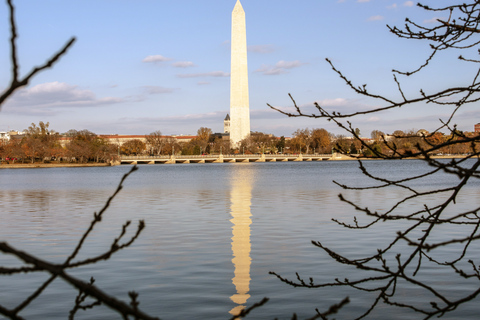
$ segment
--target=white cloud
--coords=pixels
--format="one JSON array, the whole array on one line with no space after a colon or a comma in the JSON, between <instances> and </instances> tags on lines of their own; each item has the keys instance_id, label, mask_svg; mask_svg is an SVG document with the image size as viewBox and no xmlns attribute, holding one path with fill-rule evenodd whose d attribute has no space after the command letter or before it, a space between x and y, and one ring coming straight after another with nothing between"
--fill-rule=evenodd
<instances>
[{"instance_id":1,"label":"white cloud","mask_svg":"<svg viewBox=\"0 0 480 320\"><path fill-rule=\"evenodd\" d=\"M426 20L422 21L425 23L431 24L436 23L438 23L438 19L445 21L447 20L446 18L442 17L436 17Z\"/></svg>"},{"instance_id":2,"label":"white cloud","mask_svg":"<svg viewBox=\"0 0 480 320\"><path fill-rule=\"evenodd\" d=\"M157 86L145 86L143 87L148 94L160 94L167 93L171 93L176 89Z\"/></svg>"},{"instance_id":3,"label":"white cloud","mask_svg":"<svg viewBox=\"0 0 480 320\"><path fill-rule=\"evenodd\" d=\"M261 73L265 75L277 75L287 73L287 69L291 69L299 67L305 64L297 60L293 61L286 61L282 60L278 62L273 66L265 65L263 65L258 69L254 71L257 72Z\"/></svg>"},{"instance_id":4,"label":"white cloud","mask_svg":"<svg viewBox=\"0 0 480 320\"><path fill-rule=\"evenodd\" d=\"M185 74L177 74L177 77L182 78L186 78L205 77L229 77L231 73L227 73L222 71L213 71L211 72L203 73Z\"/></svg>"},{"instance_id":5,"label":"white cloud","mask_svg":"<svg viewBox=\"0 0 480 320\"><path fill-rule=\"evenodd\" d=\"M343 98L337 98L335 99L326 99L318 101L316 101L320 106L331 107L342 107L347 106L353 102Z\"/></svg>"},{"instance_id":6,"label":"white cloud","mask_svg":"<svg viewBox=\"0 0 480 320\"><path fill-rule=\"evenodd\" d=\"M413 1L407 1L402 5L409 7L411 7L415 5Z\"/></svg>"},{"instance_id":7,"label":"white cloud","mask_svg":"<svg viewBox=\"0 0 480 320\"><path fill-rule=\"evenodd\" d=\"M286 71L280 68L276 68L273 66L263 65L258 69L254 71L257 72L262 73L265 75L277 75L286 73Z\"/></svg>"},{"instance_id":8,"label":"white cloud","mask_svg":"<svg viewBox=\"0 0 480 320\"><path fill-rule=\"evenodd\" d=\"M357 2L362 3L366 3L371 1L369 0L357 0Z\"/></svg>"},{"instance_id":9,"label":"white cloud","mask_svg":"<svg viewBox=\"0 0 480 320\"><path fill-rule=\"evenodd\" d=\"M250 52L260 53L262 54L271 53L275 51L275 49L273 45L251 45L247 47L247 50Z\"/></svg>"},{"instance_id":10,"label":"white cloud","mask_svg":"<svg viewBox=\"0 0 480 320\"><path fill-rule=\"evenodd\" d=\"M396 9L398 7L396 3L391 4L393 5L387 6L387 9Z\"/></svg>"},{"instance_id":11,"label":"white cloud","mask_svg":"<svg viewBox=\"0 0 480 320\"><path fill-rule=\"evenodd\" d=\"M304 104L297 103L297 106L301 109L303 114L319 114L319 112L315 106L314 103L320 104L320 107L328 112L339 112L343 114L351 113L359 111L372 110L374 106L364 104L360 100L356 99L335 98L333 99L326 99L318 100L314 102L302 103ZM291 106L274 106L283 111L291 113L296 114L297 112L294 106L290 105Z\"/></svg>"},{"instance_id":12,"label":"white cloud","mask_svg":"<svg viewBox=\"0 0 480 320\"><path fill-rule=\"evenodd\" d=\"M375 15L377 16L370 16L372 17L368 18L368 21L379 21L384 19L384 17L380 15Z\"/></svg>"},{"instance_id":13,"label":"white cloud","mask_svg":"<svg viewBox=\"0 0 480 320\"><path fill-rule=\"evenodd\" d=\"M333 98L335 99L325 99L314 101L317 103L324 109L329 112L333 112L334 111L339 112L343 114L374 109L375 106L365 104L361 100L357 99ZM301 108L313 108L308 110L312 112L319 113L313 106L313 104L306 104Z\"/></svg>"},{"instance_id":14,"label":"white cloud","mask_svg":"<svg viewBox=\"0 0 480 320\"><path fill-rule=\"evenodd\" d=\"M196 65L192 62L190 61L178 61L180 62L176 62L172 63L172 66L179 68L184 68L193 67Z\"/></svg>"},{"instance_id":15,"label":"white cloud","mask_svg":"<svg viewBox=\"0 0 480 320\"><path fill-rule=\"evenodd\" d=\"M50 82L36 85L31 88L24 89L15 94L6 104L10 108L27 108L31 109L40 108L52 108L75 107L90 107L118 103L123 102L123 99L114 97L106 97L97 99L95 93L89 90L80 89L76 86L70 85L66 83L56 82Z\"/></svg>"},{"instance_id":16,"label":"white cloud","mask_svg":"<svg viewBox=\"0 0 480 320\"><path fill-rule=\"evenodd\" d=\"M142 62L149 63L154 63L168 61L173 60L170 58L168 58L161 55L150 55L146 57L142 60Z\"/></svg>"},{"instance_id":17,"label":"white cloud","mask_svg":"<svg viewBox=\"0 0 480 320\"><path fill-rule=\"evenodd\" d=\"M268 108L269 109L253 110L250 111L251 119L255 120L260 119L264 120L279 119L285 119L286 116L275 110Z\"/></svg>"},{"instance_id":18,"label":"white cloud","mask_svg":"<svg viewBox=\"0 0 480 320\"><path fill-rule=\"evenodd\" d=\"M172 116L158 117L149 117L127 118L121 118L121 122L125 121L129 123L147 124L153 123L162 125L193 124L204 123L217 122L223 124L223 120L227 112L228 111L214 111L214 112L194 114L188 114ZM187 134L187 131L182 133ZM200 123L199 120L203 120Z\"/></svg>"},{"instance_id":19,"label":"white cloud","mask_svg":"<svg viewBox=\"0 0 480 320\"><path fill-rule=\"evenodd\" d=\"M280 60L276 65L276 67L281 68L288 69L300 67L303 63L297 60L293 61L288 61Z\"/></svg>"}]
</instances>

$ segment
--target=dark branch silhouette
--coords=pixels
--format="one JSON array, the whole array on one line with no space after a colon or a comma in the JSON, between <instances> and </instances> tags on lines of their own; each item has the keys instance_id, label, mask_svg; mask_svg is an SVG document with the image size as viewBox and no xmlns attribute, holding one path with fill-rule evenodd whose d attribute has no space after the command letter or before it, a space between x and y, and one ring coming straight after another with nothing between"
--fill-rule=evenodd
<instances>
[{"instance_id":1,"label":"dark branch silhouette","mask_svg":"<svg viewBox=\"0 0 480 320\"><path fill-rule=\"evenodd\" d=\"M11 35L10 40L11 60L12 68L12 77L10 85L0 96L0 110L2 105L6 100L10 96L18 89L27 85L33 76L42 71L53 66L67 51L73 44L77 38L72 37L63 47L43 64L34 68L28 74L21 78L19 74L19 62L17 56L17 45L16 47L17 31L14 15L15 11L12 0L6 0L9 8L9 15L10 31Z\"/></svg>"},{"instance_id":2,"label":"dark branch silhouette","mask_svg":"<svg viewBox=\"0 0 480 320\"><path fill-rule=\"evenodd\" d=\"M343 280L338 278L326 283L318 283L297 273L296 279L292 280L275 272L270 272L282 281L294 287L319 288L350 287L362 292L374 293L371 303L362 313L357 315L357 320L366 317L381 303L392 307L411 310L426 319L442 316L449 312L461 309L463 304L478 298L480 288L475 284L480 280L479 261L473 260L480 236L479 230L480 224L479 208L475 206L465 210L459 209L451 213L465 186L480 177L480 134L463 134L453 123L457 112L466 105L480 101L479 60L460 56L459 60L469 64L477 70L472 79L467 79L465 86L450 87L427 93L420 88L417 96L409 97L402 89L400 76L409 76L424 70L442 50L467 50L468 54L479 49L480 17L480 2L471 0L468 4L452 5L441 8L432 8L419 4L423 10L446 13L449 19L439 19L434 27L426 27L407 19L404 28L388 27L391 32L400 38L425 41L430 44L430 52L420 66L409 72L393 70L393 78L399 97L393 98L367 90L367 85L356 85L327 59L332 69L352 91L380 102L380 107L343 114L337 111L328 111L315 102L316 113L305 113L290 95L295 112L290 112L268 105L273 109L291 117L323 118L336 124L356 140L377 159L396 160L416 158L428 164L424 173L416 175L406 174L404 178L396 180L373 174L363 165L361 155L356 156L361 172L373 182L368 186L356 187L334 182L344 190L358 190L366 192L376 189L391 187L404 189L406 195L398 198L393 205L380 211L373 211L350 200L345 195L339 194L339 200L346 203L365 217L353 217L353 223L332 219L341 226L352 230L364 229L390 222L398 224L399 232L369 255L359 258L351 258L318 241L312 241L313 245L322 250L337 263L352 267L352 274L347 276ZM377 143L382 147L377 148L361 139L350 121L343 121L361 115L380 112L391 109L412 106L421 103L452 107L449 117L439 121L439 126L432 133L419 135L413 134L393 136L394 140L387 140L383 135ZM427 265L460 282L467 279L472 281L473 288L465 288L460 295L451 293L425 274L418 276ZM464 158L446 161L435 158L435 154L441 150L461 146L468 149ZM423 301L421 295L417 304L403 302L397 292L401 289L408 290L413 288L421 291L431 300ZM438 187L422 182L441 174L451 175L451 185ZM457 232L457 236L434 237L434 231L445 226ZM439 250L451 250L449 261L440 261L434 257ZM448 139L436 142L435 135L441 130L449 131ZM400 142L410 140L417 141L408 151L399 147ZM428 204L433 195L439 201L435 204ZM349 152L337 145L336 150L345 154Z\"/></svg>"},{"instance_id":3,"label":"dark branch silhouette","mask_svg":"<svg viewBox=\"0 0 480 320\"><path fill-rule=\"evenodd\" d=\"M0 313L12 319L22 319L18 314L39 296L56 278L60 278L78 290L79 292L72 309L70 313L71 320L77 311L90 309L97 305L105 305L116 311L126 319L131 315L137 319L159 319L150 316L138 309L137 293L133 292L128 293L131 299L131 306L102 291L94 286L94 278L87 282L83 281L68 274L68 270L74 268L90 264L109 259L114 253L130 246L138 237L145 225L143 221L139 222L136 233L129 239L123 243L119 243L131 222L127 221L123 227L120 234L112 243L109 249L99 256L75 262L72 262L83 246L85 240L93 230L96 224L100 223L103 215L106 211L115 197L122 190L124 180L132 173L138 169L135 165L123 177L112 196L107 201L104 206L98 213L94 213L94 216L89 228L85 232L70 256L61 264L54 264L43 260L29 253L14 248L5 242L0 242L0 253L13 255L21 260L27 265L32 267L12 268L0 268L0 275L10 275L19 273L42 272L48 272L51 276L28 297L14 308L10 309L0 306ZM87 305L82 304L87 297L94 299L95 301Z\"/></svg>"},{"instance_id":4,"label":"dark branch silhouette","mask_svg":"<svg viewBox=\"0 0 480 320\"><path fill-rule=\"evenodd\" d=\"M144 221L139 221L136 233L129 239L121 243L130 224L130 220L125 223L118 237L114 239L110 247L101 255L83 260L74 262L73 261L82 248L85 241L96 225L101 222L103 215L122 188L125 179L138 168L134 165L129 172L124 175L112 196L107 201L100 211L94 214L93 220L72 252L63 264L56 264L45 261L29 253L13 247L6 242L0 242L0 252L14 256L24 262L25 266L14 268L0 267L0 275L8 275L44 272L49 273L50 277L14 308L10 308L0 305L0 314L11 319L24 319L19 315L22 311L44 292L44 291L56 278L60 278L75 288L79 293L68 318L73 319L78 310L86 310L102 304L107 306L119 313L125 319L132 315L135 319L157 319L146 314L138 308L137 293L133 292L129 293L131 301L129 305L119 300L95 287L93 277L89 282L85 282L68 274L69 269L96 263L102 260L107 260L115 253L130 246L138 237L145 226ZM7 0L10 16L9 20L11 36L10 41L12 73L11 85L0 95L0 108L6 100L18 89L28 84L31 78L44 69L52 67L66 52L75 41L74 37L67 42L65 46L40 66L35 68L21 79L19 75L19 62L17 58L17 49L16 45L17 31L14 14L15 10L11 0ZM84 304L87 297L95 300L91 303Z\"/></svg>"},{"instance_id":5,"label":"dark branch silhouette","mask_svg":"<svg viewBox=\"0 0 480 320\"><path fill-rule=\"evenodd\" d=\"M93 264L108 259L115 253L132 245L145 227L144 221L140 219L135 234L130 238L122 242L132 221L126 221L122 228L118 237L113 240L109 248L102 254L82 260L74 261L76 257L83 247L85 242L97 224L101 222L104 215L111 203L122 189L124 182L128 176L139 168L133 166L122 178L114 192L108 199L99 212L95 212L91 223L78 242L72 252L62 264L51 263L29 253L13 247L6 242L0 242L0 253L12 255L24 262L25 266L12 268L0 266L0 276L43 272L50 274L49 278L44 282L14 308L7 308L0 303L0 314L10 319L16 320L25 319L19 314L44 292L55 279L60 278L77 290L78 294L73 302L73 306L69 313L68 318L73 320L78 311L87 311L97 306L104 305L116 312L124 319L132 317L137 320L144 319L158 319L147 314L139 309L138 293L129 291L130 305L101 290L94 285L96 279L92 278L88 283L66 273L71 269ZM17 49L16 45L17 31L14 15L15 11L12 0L7 0L10 16L9 20L11 36L10 41L12 72L11 85L0 95L0 110L4 102L18 89L28 84L31 78L43 70L52 67L67 51L75 41L74 36L63 47L42 65L33 69L24 77L20 79L19 72L20 65L17 56ZM232 319L238 319L246 316L253 310L265 304L269 300L265 298L250 307L241 311L238 315L232 317ZM327 314L333 311L329 310Z\"/></svg>"}]
</instances>

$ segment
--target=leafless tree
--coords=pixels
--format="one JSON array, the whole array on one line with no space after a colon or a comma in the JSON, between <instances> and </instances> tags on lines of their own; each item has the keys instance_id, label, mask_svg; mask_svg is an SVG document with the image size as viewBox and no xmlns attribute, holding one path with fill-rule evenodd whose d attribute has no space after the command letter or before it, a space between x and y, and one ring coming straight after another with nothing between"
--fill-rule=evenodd
<instances>
[{"instance_id":1,"label":"leafless tree","mask_svg":"<svg viewBox=\"0 0 480 320\"><path fill-rule=\"evenodd\" d=\"M21 312L42 294L45 290L55 279L60 278L78 291L78 295L69 314L69 319L73 319L78 310L87 310L101 304L105 305L117 312L125 319L132 317L136 319L157 319L146 314L138 308L137 292L129 292L130 305L123 302L97 288L92 278L88 283L68 274L69 270L109 259L115 253L130 246L139 236L145 225L143 221L139 221L137 229L133 236L122 243L131 222L127 221L123 226L117 238L113 239L110 247L102 254L82 260L75 260L82 249L85 241L91 233L96 225L101 222L103 216L112 201L122 188L124 180L138 168L134 166L129 172L124 175L115 191L98 213L94 213L92 221L72 252L68 256L64 262L60 264L46 261L32 254L13 247L6 242L0 242L0 253L16 256L24 265L20 267L8 267L0 266L0 276L7 276L16 274L39 273L46 273L50 275L48 279L37 288L32 288L32 292L13 308L8 308L0 302L0 314L11 319L22 319ZM52 66L67 50L74 42L75 38L71 39L66 45L43 65L32 70L28 75L21 79L18 74L19 64L16 51L16 27L12 0L7 0L10 16L11 39L10 43L12 70L13 77L10 85L0 96L0 106L18 89L28 84L29 80L37 73ZM48 124L37 128L34 124L32 128L32 134L40 134L48 128Z\"/></svg>"},{"instance_id":2,"label":"leafless tree","mask_svg":"<svg viewBox=\"0 0 480 320\"><path fill-rule=\"evenodd\" d=\"M260 132L251 132L249 136L244 139L240 142L239 152L246 153L274 153L278 152L277 147L277 138L273 135Z\"/></svg>"},{"instance_id":3,"label":"leafless tree","mask_svg":"<svg viewBox=\"0 0 480 320\"><path fill-rule=\"evenodd\" d=\"M151 156L152 155L161 155L162 151L163 148L166 142L164 137L162 137L161 131L157 130L145 136L147 145L150 151Z\"/></svg>"},{"instance_id":4,"label":"leafless tree","mask_svg":"<svg viewBox=\"0 0 480 320\"><path fill-rule=\"evenodd\" d=\"M358 161L361 171L373 181L369 187L356 187L336 183L344 189L363 190L367 193L379 188L396 187L405 190L409 194L400 198L390 207L378 212L364 207L340 194L340 199L362 214L362 218L354 217L352 222L334 220L341 226L354 230L371 228L386 223L394 223L400 231L391 240L372 250L370 255L359 258L344 256L337 250L318 241L311 242L338 263L352 268L352 273L326 283L317 283L312 279L308 280L297 274L297 279L291 280L277 273L271 272L287 284L299 287L316 288L349 287L373 294L371 304L358 314L358 319L366 317L382 303L393 308L412 311L422 318L440 317L455 310L461 310L464 304L478 299L480 274L478 255L480 217L478 208L473 205L468 210L455 208L455 204L467 184L480 177L479 134L467 135L456 129L455 116L461 107L480 101L480 61L476 56L480 48L480 0L471 0L464 4L452 1L446 7L432 8L418 3L419 8L437 15L446 15L448 19L438 19L434 27L427 27L407 19L403 28L388 27L391 32L400 38L428 42L431 51L420 66L411 71L393 71L393 84L398 90L398 99L368 90L366 85L357 86L329 60L327 60L333 70L351 90L365 97L376 99L381 107L371 110L361 110L346 114L328 111L316 103L316 114L305 113L290 95L296 111L293 113L270 107L289 116L322 118L335 123L362 144L363 149L368 149L374 157L381 159L403 159L410 157L421 159L428 164L424 173L394 180L381 176L376 176L366 169L361 160ZM392 143L380 137L387 149L377 148L362 141L349 119L359 116L398 108L425 104L435 105L440 108L451 108L450 116L440 120L438 128L431 133L418 136L414 148L397 148L399 141L413 138L414 134L397 134ZM466 79L463 86L442 88L434 92L428 92L420 88L417 95L409 96L402 89L403 77L419 73L430 66L433 59L443 50L462 50L468 57L460 54L459 59L474 70L473 78ZM449 279L458 283L469 280L472 285L464 287L462 292L445 290L439 282L432 281L431 268L449 275ZM442 161L432 156L443 148L454 146L467 143L469 149L465 158ZM452 186L432 186L427 190L412 186L442 174L452 175ZM400 292L407 292L413 287L419 297L417 303L403 301ZM441 250L450 252L450 261L442 261L436 258ZM434 135L441 130L450 132L446 140L436 139ZM458 232L446 234L441 237L435 236L443 228ZM433 204L427 200L433 197L439 202ZM396 251L400 246L407 249L401 253ZM459 74L456 79L466 78L464 74ZM423 186L431 185L426 181Z\"/></svg>"}]
</instances>

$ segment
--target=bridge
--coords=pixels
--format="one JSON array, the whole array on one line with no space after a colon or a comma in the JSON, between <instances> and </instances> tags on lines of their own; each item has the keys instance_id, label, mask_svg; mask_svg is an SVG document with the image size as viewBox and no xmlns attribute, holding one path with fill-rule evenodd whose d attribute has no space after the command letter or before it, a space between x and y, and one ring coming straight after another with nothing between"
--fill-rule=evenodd
<instances>
[{"instance_id":1,"label":"bridge","mask_svg":"<svg viewBox=\"0 0 480 320\"><path fill-rule=\"evenodd\" d=\"M224 163L247 162L272 162L281 161L285 162L290 161L314 161L337 160L345 158L340 154L334 153L332 154L247 154L237 154L189 155L172 155L150 156L121 156L120 159L121 164L165 164L188 163Z\"/></svg>"}]
</instances>

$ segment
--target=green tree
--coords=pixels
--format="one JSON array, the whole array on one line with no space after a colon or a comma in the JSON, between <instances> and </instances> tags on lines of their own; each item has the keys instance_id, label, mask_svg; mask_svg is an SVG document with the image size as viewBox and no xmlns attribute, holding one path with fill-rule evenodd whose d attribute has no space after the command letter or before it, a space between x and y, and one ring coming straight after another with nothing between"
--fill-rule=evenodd
<instances>
[{"instance_id":1,"label":"green tree","mask_svg":"<svg viewBox=\"0 0 480 320\"><path fill-rule=\"evenodd\" d=\"M280 151L278 152L284 152L285 150L286 144L285 137L282 135L278 140L276 145L276 149Z\"/></svg>"}]
</instances>

